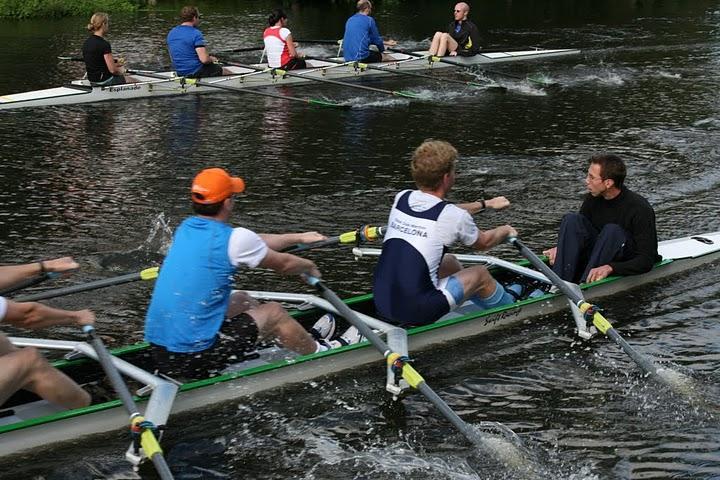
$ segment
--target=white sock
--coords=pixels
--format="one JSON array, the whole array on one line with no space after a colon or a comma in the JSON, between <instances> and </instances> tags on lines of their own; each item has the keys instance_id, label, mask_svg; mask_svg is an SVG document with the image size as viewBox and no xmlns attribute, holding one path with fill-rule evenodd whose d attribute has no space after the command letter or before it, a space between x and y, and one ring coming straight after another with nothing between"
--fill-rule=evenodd
<instances>
[{"instance_id":1,"label":"white sock","mask_svg":"<svg viewBox=\"0 0 720 480\"><path fill-rule=\"evenodd\" d=\"M316 348L315 353L320 353L318 352L326 351L332 348L330 345L321 343L320 342L316 341Z\"/></svg>"}]
</instances>

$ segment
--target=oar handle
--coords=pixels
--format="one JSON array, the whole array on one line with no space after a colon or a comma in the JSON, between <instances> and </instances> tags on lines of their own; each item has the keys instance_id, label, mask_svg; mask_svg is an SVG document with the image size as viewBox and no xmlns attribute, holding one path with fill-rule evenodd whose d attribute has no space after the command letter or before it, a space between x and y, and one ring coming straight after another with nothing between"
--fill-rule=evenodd
<instances>
[{"instance_id":1,"label":"oar handle","mask_svg":"<svg viewBox=\"0 0 720 480\"><path fill-rule=\"evenodd\" d=\"M330 237L324 240L306 244L298 244L284 248L281 252L294 254L312 249L339 244L344 244L361 243L369 241L374 241L384 236L386 230L386 226L380 226L365 225L355 230L346 232L336 236Z\"/></svg>"},{"instance_id":2,"label":"oar handle","mask_svg":"<svg viewBox=\"0 0 720 480\"><path fill-rule=\"evenodd\" d=\"M45 272L41 274L32 278L27 279L0 291L0 296L6 296L13 293L39 284L47 280L57 278L62 274L58 272Z\"/></svg>"},{"instance_id":3,"label":"oar handle","mask_svg":"<svg viewBox=\"0 0 720 480\"><path fill-rule=\"evenodd\" d=\"M27 302L48 299L66 295L98 289L142 280L151 280L158 277L159 267L151 267L138 272L90 282L83 284L66 287L28 295L16 297L12 300L19 302Z\"/></svg>"}]
</instances>

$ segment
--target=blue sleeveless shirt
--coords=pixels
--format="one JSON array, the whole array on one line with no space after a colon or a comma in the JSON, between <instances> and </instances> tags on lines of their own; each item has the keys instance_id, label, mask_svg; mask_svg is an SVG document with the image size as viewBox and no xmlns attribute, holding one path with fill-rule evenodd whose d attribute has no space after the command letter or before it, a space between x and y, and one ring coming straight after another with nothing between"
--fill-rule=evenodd
<instances>
[{"instance_id":1,"label":"blue sleeveless shirt","mask_svg":"<svg viewBox=\"0 0 720 480\"><path fill-rule=\"evenodd\" d=\"M146 316L145 340L164 347L170 352L189 353L199 352L209 348L213 345L226 313L231 293L232 276L236 269L230 262L228 254L228 245L233 228L223 222L197 217L189 217L178 227L171 246L161 268Z\"/></svg>"}]
</instances>

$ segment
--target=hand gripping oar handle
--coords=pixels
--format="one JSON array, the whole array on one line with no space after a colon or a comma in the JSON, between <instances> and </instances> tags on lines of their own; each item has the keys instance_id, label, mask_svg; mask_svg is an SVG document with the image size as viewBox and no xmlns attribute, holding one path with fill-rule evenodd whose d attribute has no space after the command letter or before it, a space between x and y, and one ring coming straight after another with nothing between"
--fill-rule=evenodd
<instances>
[{"instance_id":1,"label":"hand gripping oar handle","mask_svg":"<svg viewBox=\"0 0 720 480\"><path fill-rule=\"evenodd\" d=\"M146 456L151 459L161 479L173 480L173 476L164 458L162 450L149 424L140 413L134 400L117 369L113 363L110 354L102 341L97 334L93 326L87 325L82 328L97 354L98 360L123 404L130 417L130 427L133 432L140 432L140 443Z\"/></svg>"},{"instance_id":2,"label":"hand gripping oar handle","mask_svg":"<svg viewBox=\"0 0 720 480\"><path fill-rule=\"evenodd\" d=\"M345 244L362 243L368 241L373 241L383 237L385 233L386 226L377 226L365 225L355 230L351 231L316 242L305 244L299 244L282 249L282 253L296 253L312 249L341 244Z\"/></svg>"},{"instance_id":3,"label":"hand gripping oar handle","mask_svg":"<svg viewBox=\"0 0 720 480\"><path fill-rule=\"evenodd\" d=\"M302 275L309 285L316 287L321 295L337 309L340 315L357 328L361 335L368 339L373 346L387 359L388 365L401 369L402 376L410 386L421 392L441 413L449 421L470 441L475 444L483 444L484 440L481 435L460 418L427 384L421 375L408 363L408 359L391 350L385 341L366 324L331 290L321 282L318 278L307 275Z\"/></svg>"},{"instance_id":4,"label":"hand gripping oar handle","mask_svg":"<svg viewBox=\"0 0 720 480\"><path fill-rule=\"evenodd\" d=\"M22 302L26 302L42 300L71 294L81 292L142 280L151 280L158 277L159 267L151 267L138 272L124 275L90 282L83 284L66 287L33 294L26 295L13 298L13 301Z\"/></svg>"},{"instance_id":5,"label":"hand gripping oar handle","mask_svg":"<svg viewBox=\"0 0 720 480\"><path fill-rule=\"evenodd\" d=\"M587 317L591 317L593 324L600 331L610 338L644 370L651 375L657 375L657 367L649 358L639 353L628 344L613 327L610 323L600 312L598 307L589 303L579 294L571 289L560 277L520 240L516 237L511 237L506 241L516 247L521 254L530 261L530 263L543 273L561 292L575 303L583 314Z\"/></svg>"}]
</instances>

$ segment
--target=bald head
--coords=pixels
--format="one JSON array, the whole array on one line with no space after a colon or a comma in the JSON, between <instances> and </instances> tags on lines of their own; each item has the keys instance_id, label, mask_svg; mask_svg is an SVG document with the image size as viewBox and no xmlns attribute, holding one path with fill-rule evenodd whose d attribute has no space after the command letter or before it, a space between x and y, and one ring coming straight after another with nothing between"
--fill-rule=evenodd
<instances>
[{"instance_id":1,"label":"bald head","mask_svg":"<svg viewBox=\"0 0 720 480\"><path fill-rule=\"evenodd\" d=\"M460 2L455 5L454 10L454 15L456 20L466 20L470 10L470 6L464 2Z\"/></svg>"}]
</instances>

